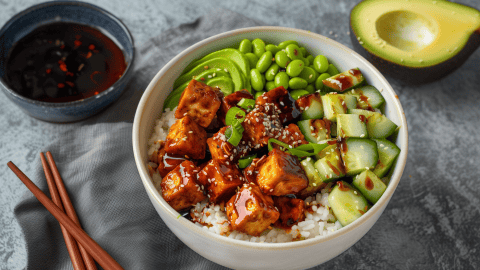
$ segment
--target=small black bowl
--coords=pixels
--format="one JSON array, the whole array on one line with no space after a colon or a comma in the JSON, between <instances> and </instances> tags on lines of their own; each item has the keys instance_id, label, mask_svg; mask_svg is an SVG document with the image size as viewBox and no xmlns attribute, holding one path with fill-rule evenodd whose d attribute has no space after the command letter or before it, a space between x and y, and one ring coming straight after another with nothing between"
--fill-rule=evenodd
<instances>
[{"instance_id":1,"label":"small black bowl","mask_svg":"<svg viewBox=\"0 0 480 270\"><path fill-rule=\"evenodd\" d=\"M120 97L133 73L134 49L133 37L125 25L116 17L107 11L94 5L78 1L55 1L35 5L17 14L0 29L0 87L7 97L26 113L35 118L50 122L71 122L84 119L98 113ZM118 45L123 52L127 66L125 72L114 84L104 91L94 96L77 101L58 103L38 101L24 97L12 90L5 80L6 70L6 59L10 50L15 43L35 29L40 26L56 22L68 22L86 25L102 30Z\"/></svg>"}]
</instances>

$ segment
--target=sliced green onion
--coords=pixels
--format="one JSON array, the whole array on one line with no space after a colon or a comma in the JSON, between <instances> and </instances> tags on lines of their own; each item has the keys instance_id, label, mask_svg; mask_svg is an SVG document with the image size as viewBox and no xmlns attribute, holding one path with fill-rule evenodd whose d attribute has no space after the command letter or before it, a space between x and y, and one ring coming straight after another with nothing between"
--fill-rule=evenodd
<instances>
[{"instance_id":1,"label":"sliced green onion","mask_svg":"<svg viewBox=\"0 0 480 270\"><path fill-rule=\"evenodd\" d=\"M302 145L299 146L294 148L290 148L290 145L287 144L278 140L272 138L268 140L268 150L271 151L273 150L272 142L279 145L286 149L286 151L293 155L297 156L299 158L316 155L317 154L326 147L326 144L322 144L310 143Z\"/></svg>"},{"instance_id":2,"label":"sliced green onion","mask_svg":"<svg viewBox=\"0 0 480 270\"><path fill-rule=\"evenodd\" d=\"M255 100L253 99L249 99L243 98L236 104L239 106L244 109L248 112L252 110L254 110L253 109L255 105Z\"/></svg>"},{"instance_id":3,"label":"sliced green onion","mask_svg":"<svg viewBox=\"0 0 480 270\"><path fill-rule=\"evenodd\" d=\"M237 146L241 140L243 135L241 131L240 133L239 130L237 127L233 127L229 126L225 131L226 140L234 146ZM240 127L242 126L240 125L239 125ZM243 130L243 127L242 128Z\"/></svg>"},{"instance_id":4,"label":"sliced green onion","mask_svg":"<svg viewBox=\"0 0 480 270\"><path fill-rule=\"evenodd\" d=\"M248 167L250 165L254 158L258 157L257 156L255 153L254 155L250 155L244 158L240 159L239 160L239 168L242 169Z\"/></svg>"},{"instance_id":5,"label":"sliced green onion","mask_svg":"<svg viewBox=\"0 0 480 270\"><path fill-rule=\"evenodd\" d=\"M235 122L242 123L245 118L245 112L241 109L237 107L233 107L228 110L228 111L225 118L225 124L231 126L235 124Z\"/></svg>"}]
</instances>

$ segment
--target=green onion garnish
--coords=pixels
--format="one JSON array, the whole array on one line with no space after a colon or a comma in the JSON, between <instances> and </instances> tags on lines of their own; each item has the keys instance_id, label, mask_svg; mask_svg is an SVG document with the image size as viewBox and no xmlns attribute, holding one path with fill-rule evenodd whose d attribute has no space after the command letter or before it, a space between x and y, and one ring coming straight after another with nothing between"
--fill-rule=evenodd
<instances>
[{"instance_id":1,"label":"green onion garnish","mask_svg":"<svg viewBox=\"0 0 480 270\"><path fill-rule=\"evenodd\" d=\"M268 150L271 151L273 150L272 142L279 145L286 149L285 151L300 158L316 155L328 145L327 143L323 144L310 143L298 146L299 147L292 148L287 144L278 140L272 138L268 140Z\"/></svg>"},{"instance_id":2,"label":"green onion garnish","mask_svg":"<svg viewBox=\"0 0 480 270\"><path fill-rule=\"evenodd\" d=\"M246 110L247 110L247 112L251 111L254 107L255 105L255 101L254 99L250 99L242 98L237 104L237 105Z\"/></svg>"},{"instance_id":3,"label":"green onion garnish","mask_svg":"<svg viewBox=\"0 0 480 270\"><path fill-rule=\"evenodd\" d=\"M257 156L255 153L254 155L250 155L244 158L240 159L239 160L239 168L243 169L244 168L248 167L250 165L254 158L258 157Z\"/></svg>"},{"instance_id":4,"label":"green onion garnish","mask_svg":"<svg viewBox=\"0 0 480 270\"><path fill-rule=\"evenodd\" d=\"M237 107L233 107L228 110L228 111L225 118L225 124L231 126L235 125L235 122L242 123L245 118L245 112L241 109Z\"/></svg>"},{"instance_id":5,"label":"green onion garnish","mask_svg":"<svg viewBox=\"0 0 480 270\"><path fill-rule=\"evenodd\" d=\"M227 141L233 145L233 146L237 146L241 140L243 135L243 128L240 124L234 127L231 126L229 127L225 130L225 134Z\"/></svg>"}]
</instances>

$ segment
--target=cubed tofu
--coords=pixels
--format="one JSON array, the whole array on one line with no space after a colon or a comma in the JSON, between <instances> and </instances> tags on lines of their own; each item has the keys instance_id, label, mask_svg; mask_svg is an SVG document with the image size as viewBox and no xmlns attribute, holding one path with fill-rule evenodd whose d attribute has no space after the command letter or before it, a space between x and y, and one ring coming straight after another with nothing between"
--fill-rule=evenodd
<instances>
[{"instance_id":1,"label":"cubed tofu","mask_svg":"<svg viewBox=\"0 0 480 270\"><path fill-rule=\"evenodd\" d=\"M249 99L254 99L254 98L249 92L245 90L240 90L242 91L237 91L223 98L220 108L217 114L218 117L222 122L224 125L225 123L226 112L233 107L237 107L238 101L239 103L242 98ZM241 109L245 111L247 110Z\"/></svg>"},{"instance_id":2,"label":"cubed tofu","mask_svg":"<svg viewBox=\"0 0 480 270\"><path fill-rule=\"evenodd\" d=\"M161 187L162 195L166 202L173 208L178 211L184 210L207 198L204 194L202 187L196 181L198 170L194 163L188 160L185 160L173 170L164 177L161 182Z\"/></svg>"},{"instance_id":3,"label":"cubed tofu","mask_svg":"<svg viewBox=\"0 0 480 270\"><path fill-rule=\"evenodd\" d=\"M266 155L264 155L260 158L254 158L249 166L246 167L243 171L243 173L247 182L256 184L256 178L258 174L258 168L264 163L268 156Z\"/></svg>"},{"instance_id":4,"label":"cubed tofu","mask_svg":"<svg viewBox=\"0 0 480 270\"><path fill-rule=\"evenodd\" d=\"M263 194L258 186L254 184L245 184L227 203L226 210L228 219L233 229L255 236L258 236L273 223L279 218L280 214L274 205L273 200L270 196Z\"/></svg>"},{"instance_id":5,"label":"cubed tofu","mask_svg":"<svg viewBox=\"0 0 480 270\"><path fill-rule=\"evenodd\" d=\"M225 164L212 159L198 174L198 182L205 186L210 202L217 203L224 201L227 201L234 195L237 188L238 187L245 183L244 178L237 165L233 163Z\"/></svg>"},{"instance_id":6,"label":"cubed tofu","mask_svg":"<svg viewBox=\"0 0 480 270\"><path fill-rule=\"evenodd\" d=\"M300 117L301 111L297 107L294 99L290 96L288 91L282 85L263 94L256 99L256 105L260 107L264 107L267 105L272 105L272 104L276 107L281 123L284 124L292 121Z\"/></svg>"},{"instance_id":7,"label":"cubed tofu","mask_svg":"<svg viewBox=\"0 0 480 270\"><path fill-rule=\"evenodd\" d=\"M223 127L212 137L207 139L207 144L209 148L212 158L222 163L231 162L229 163L234 163L238 161L238 159L246 155L249 149L245 142L241 142L236 146L234 146L226 140L225 133L227 127Z\"/></svg>"},{"instance_id":8,"label":"cubed tofu","mask_svg":"<svg viewBox=\"0 0 480 270\"><path fill-rule=\"evenodd\" d=\"M292 198L283 196L279 197L273 197L275 207L280 211L280 218L276 221L275 226L282 228L289 229L293 226L305 219L304 206L304 201L301 199Z\"/></svg>"},{"instance_id":9,"label":"cubed tofu","mask_svg":"<svg viewBox=\"0 0 480 270\"><path fill-rule=\"evenodd\" d=\"M259 172L257 176L256 181L263 193L268 195L279 196L291 194L295 194L302 190L308 186L308 179L303 170L300 163L296 157L287 153L277 149L273 149L269 154L267 159L259 168Z\"/></svg>"},{"instance_id":10,"label":"cubed tofu","mask_svg":"<svg viewBox=\"0 0 480 270\"><path fill-rule=\"evenodd\" d=\"M164 148L161 148L158 152L157 159L156 157L158 166L157 169L161 177L165 177L168 173L174 169L184 161L185 161L185 158L172 156L166 153Z\"/></svg>"},{"instance_id":11,"label":"cubed tofu","mask_svg":"<svg viewBox=\"0 0 480 270\"><path fill-rule=\"evenodd\" d=\"M186 157L192 159L202 159L205 157L207 132L189 116L179 119L170 127L165 144L165 152L173 156L182 157Z\"/></svg>"},{"instance_id":12,"label":"cubed tofu","mask_svg":"<svg viewBox=\"0 0 480 270\"><path fill-rule=\"evenodd\" d=\"M260 110L257 106L256 108L247 114L244 121L242 125L244 129L242 140L246 142L249 147L256 149L260 148L263 146L267 145L269 138L279 138L283 129L282 125L276 113L272 114L268 114ZM271 107L274 108L273 104Z\"/></svg>"},{"instance_id":13,"label":"cubed tofu","mask_svg":"<svg viewBox=\"0 0 480 270\"><path fill-rule=\"evenodd\" d=\"M208 127L214 118L221 104L221 98L223 95L220 90L211 87L201 82L194 80L192 80L185 89L180 97L179 104L175 113L175 117L179 119L185 116L189 116L201 126L205 128Z\"/></svg>"},{"instance_id":14,"label":"cubed tofu","mask_svg":"<svg viewBox=\"0 0 480 270\"><path fill-rule=\"evenodd\" d=\"M286 127L283 130L281 136L277 139L289 145L293 148L304 144L308 144L299 128L296 124L291 123ZM279 149L281 149L281 146L277 144L272 144L274 148Z\"/></svg>"}]
</instances>

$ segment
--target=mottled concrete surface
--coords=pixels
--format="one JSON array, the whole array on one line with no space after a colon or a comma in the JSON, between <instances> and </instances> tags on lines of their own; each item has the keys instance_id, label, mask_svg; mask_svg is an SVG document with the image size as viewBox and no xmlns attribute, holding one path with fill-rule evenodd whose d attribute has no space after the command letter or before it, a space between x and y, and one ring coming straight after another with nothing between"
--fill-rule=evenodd
<instances>
[{"instance_id":1,"label":"mottled concrete surface","mask_svg":"<svg viewBox=\"0 0 480 270\"><path fill-rule=\"evenodd\" d=\"M387 77L398 94L405 111L409 127L409 154L404 174L395 194L387 208L376 224L360 241L347 251L318 268L351 269L480 269L480 263L480 145L480 50L477 50L460 69L440 81L418 87L410 87ZM328 1L237 1L157 1L97 0L92 2L110 11L122 19L133 33L136 43L140 44L166 30L205 15L218 7L227 8L267 24L300 28L319 33L352 47L347 33L349 12L355 3L346 0ZM60 130L70 129L68 125L60 125L41 122L26 116L0 93L0 269L24 269L26 260L25 245L21 230L13 216L13 207L27 190L7 169L6 164L10 159L29 175L38 156L38 152L55 138ZM12 1L0 0L0 26L14 14L27 7L40 1L30 0ZM476 0L457 1L480 9L480 1Z\"/></svg>"}]
</instances>

